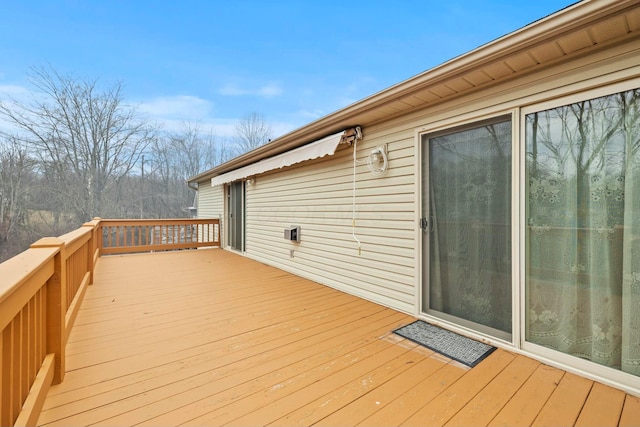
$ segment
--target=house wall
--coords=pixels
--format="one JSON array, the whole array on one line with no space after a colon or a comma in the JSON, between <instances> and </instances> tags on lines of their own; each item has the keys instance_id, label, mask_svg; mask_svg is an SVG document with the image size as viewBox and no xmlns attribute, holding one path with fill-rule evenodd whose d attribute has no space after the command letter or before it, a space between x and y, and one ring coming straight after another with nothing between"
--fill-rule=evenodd
<instances>
[{"instance_id":1,"label":"house wall","mask_svg":"<svg viewBox=\"0 0 640 427\"><path fill-rule=\"evenodd\" d=\"M414 303L415 248L413 212L415 188L414 181L413 132L405 130L399 134L366 138L358 143L358 157L363 160L374 147L387 142L393 168L382 179L372 176L365 165L356 166L355 235L361 242L361 251L353 235L353 147L340 146L335 155L289 168L285 170L256 177L255 183L247 187L246 236L246 254L250 257L336 288L406 312L412 312ZM301 225L301 242L294 243L284 240L284 229L291 225Z\"/></svg>"},{"instance_id":2,"label":"house wall","mask_svg":"<svg viewBox=\"0 0 640 427\"><path fill-rule=\"evenodd\" d=\"M364 127L364 140L358 142L358 158L363 160L372 148L387 144L390 169L384 177L372 176L364 164L356 167L356 210L355 235L361 242L361 253L352 233L353 148L340 147L336 155L255 177L255 184L247 187L246 256L341 290L408 313L418 314L419 261L421 240L417 226L420 211L419 184L418 132L435 130L507 112L516 114L519 107L602 86L640 76L638 62L640 43L632 40L624 44L609 47L591 55L578 57L573 60L463 97L389 121ZM291 225L301 225L301 243L294 243L283 240L283 229ZM516 136L514 146L521 143Z\"/></svg>"},{"instance_id":3,"label":"house wall","mask_svg":"<svg viewBox=\"0 0 640 427\"><path fill-rule=\"evenodd\" d=\"M321 283L407 313L418 314L418 296L421 270L419 264L421 235L417 227L420 211L420 202L418 133L449 127L504 113L519 113L517 108L603 86L603 94L612 90L604 87L615 83L628 84L629 80L640 77L640 43L631 37L626 42L604 47L587 55L578 55L569 60L558 60L557 65L529 73L486 89L455 97L446 102L393 119L364 127L364 139L358 142L358 159L364 160L373 147L384 145L388 148L389 169L384 177L371 176L365 164L356 166L355 230L352 229L353 203L353 147L340 146L334 155L257 176L254 183L246 186L246 256ZM224 186L212 187L206 183L200 183L199 217L224 217ZM291 225L301 225L301 243L284 241L284 228ZM361 243L361 251L352 235L353 231ZM519 142L516 123L515 153Z\"/></svg>"},{"instance_id":4,"label":"house wall","mask_svg":"<svg viewBox=\"0 0 640 427\"><path fill-rule=\"evenodd\" d=\"M220 186L212 187L209 180L205 182L200 182L198 188L198 200L197 213L199 218L216 218L220 219L220 230L224 230L224 186ZM225 233L222 231L221 247L224 247L225 243Z\"/></svg>"}]
</instances>

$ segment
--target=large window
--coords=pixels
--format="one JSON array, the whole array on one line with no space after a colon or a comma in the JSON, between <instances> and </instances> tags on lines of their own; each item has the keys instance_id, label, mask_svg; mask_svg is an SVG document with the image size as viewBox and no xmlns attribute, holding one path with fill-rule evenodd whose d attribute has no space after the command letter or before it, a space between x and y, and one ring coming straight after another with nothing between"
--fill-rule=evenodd
<instances>
[{"instance_id":1,"label":"large window","mask_svg":"<svg viewBox=\"0 0 640 427\"><path fill-rule=\"evenodd\" d=\"M640 376L640 89L636 89L526 115L526 171L527 175L526 214L527 227L526 248L526 337L527 341Z\"/></svg>"}]
</instances>

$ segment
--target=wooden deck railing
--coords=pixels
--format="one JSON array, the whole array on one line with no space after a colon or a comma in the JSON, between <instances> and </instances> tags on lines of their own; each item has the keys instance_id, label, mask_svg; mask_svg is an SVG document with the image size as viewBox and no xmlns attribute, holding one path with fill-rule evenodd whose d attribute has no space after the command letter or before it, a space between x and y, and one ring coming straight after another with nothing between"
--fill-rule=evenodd
<instances>
[{"instance_id":1,"label":"wooden deck railing","mask_svg":"<svg viewBox=\"0 0 640 427\"><path fill-rule=\"evenodd\" d=\"M187 219L149 220L142 219L140 220L101 220L101 254L109 254L188 249L203 247L214 247L220 245L219 219Z\"/></svg>"},{"instance_id":2,"label":"wooden deck railing","mask_svg":"<svg viewBox=\"0 0 640 427\"><path fill-rule=\"evenodd\" d=\"M0 425L35 425L50 385L62 382L65 374L65 344L87 287L93 283L93 272L99 256L105 254L184 249L220 246L219 220L105 220L95 219L76 230L56 238L49 237L39 240L24 252L0 264Z\"/></svg>"}]
</instances>

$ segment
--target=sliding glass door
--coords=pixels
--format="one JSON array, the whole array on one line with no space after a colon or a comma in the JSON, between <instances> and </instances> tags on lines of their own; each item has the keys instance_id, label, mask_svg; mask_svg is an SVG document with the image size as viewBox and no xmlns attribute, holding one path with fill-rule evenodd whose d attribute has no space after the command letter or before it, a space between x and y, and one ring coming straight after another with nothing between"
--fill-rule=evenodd
<instances>
[{"instance_id":1,"label":"sliding glass door","mask_svg":"<svg viewBox=\"0 0 640 427\"><path fill-rule=\"evenodd\" d=\"M245 250L245 181L235 181L228 185L227 189L228 225L227 229L229 246L234 249L241 252Z\"/></svg>"},{"instance_id":2,"label":"sliding glass door","mask_svg":"<svg viewBox=\"0 0 640 427\"><path fill-rule=\"evenodd\" d=\"M512 312L511 221L512 127L510 115L439 133L423 135L422 140L423 195L422 221L423 235L423 312L486 333L505 339L509 339L512 329Z\"/></svg>"},{"instance_id":3,"label":"sliding glass door","mask_svg":"<svg viewBox=\"0 0 640 427\"><path fill-rule=\"evenodd\" d=\"M584 361L588 361L640 377L640 88L588 99L577 97L522 109L523 163L518 169L522 170L523 231L521 243L523 273L512 274L512 210L520 205L512 199L512 118L508 116L421 136L422 160L422 312L465 328L506 340L512 339L514 303L512 297L513 277L523 277L521 314L515 325L524 332L524 348L576 366L586 370L601 369Z\"/></svg>"}]
</instances>

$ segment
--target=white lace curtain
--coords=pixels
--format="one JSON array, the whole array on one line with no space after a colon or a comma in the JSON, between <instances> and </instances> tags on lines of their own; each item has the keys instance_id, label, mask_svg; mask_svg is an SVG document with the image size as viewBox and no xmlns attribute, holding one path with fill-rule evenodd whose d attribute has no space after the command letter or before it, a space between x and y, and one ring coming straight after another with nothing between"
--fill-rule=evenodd
<instances>
[{"instance_id":1,"label":"white lace curtain","mask_svg":"<svg viewBox=\"0 0 640 427\"><path fill-rule=\"evenodd\" d=\"M429 196L431 224L429 270L430 274L429 299L430 308L451 315L507 333L512 331L511 290L511 118L509 117L497 123L490 123L469 129L429 138Z\"/></svg>"},{"instance_id":2,"label":"white lace curtain","mask_svg":"<svg viewBox=\"0 0 640 427\"><path fill-rule=\"evenodd\" d=\"M527 115L526 120L527 176L528 180L527 208L526 279L527 301L527 340L636 375L640 375L640 90L633 90Z\"/></svg>"}]
</instances>

